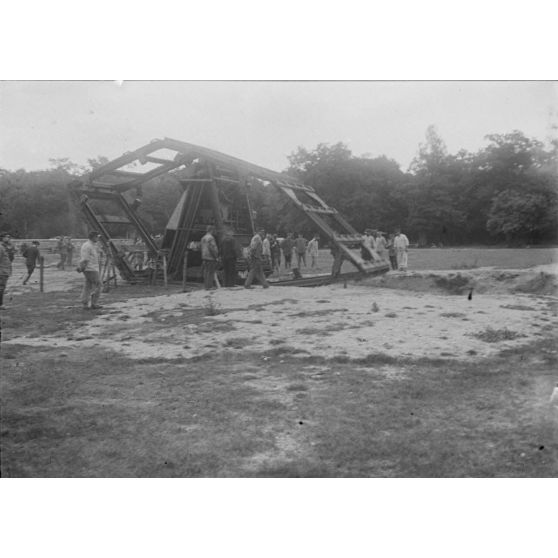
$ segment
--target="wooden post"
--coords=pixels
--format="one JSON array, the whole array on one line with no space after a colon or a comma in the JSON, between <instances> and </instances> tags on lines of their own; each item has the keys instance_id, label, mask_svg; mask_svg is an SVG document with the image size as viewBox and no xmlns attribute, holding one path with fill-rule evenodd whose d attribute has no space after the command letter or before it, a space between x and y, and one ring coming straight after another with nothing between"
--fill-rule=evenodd
<instances>
[{"instance_id":1,"label":"wooden post","mask_svg":"<svg viewBox=\"0 0 558 558\"><path fill-rule=\"evenodd\" d=\"M187 263L188 259L188 251L187 248L184 254L183 266L182 275L182 292L186 292L187 273L188 265Z\"/></svg>"},{"instance_id":2,"label":"wooden post","mask_svg":"<svg viewBox=\"0 0 558 558\"><path fill-rule=\"evenodd\" d=\"M44 256L40 256L39 259L40 282L40 293L44 292Z\"/></svg>"}]
</instances>

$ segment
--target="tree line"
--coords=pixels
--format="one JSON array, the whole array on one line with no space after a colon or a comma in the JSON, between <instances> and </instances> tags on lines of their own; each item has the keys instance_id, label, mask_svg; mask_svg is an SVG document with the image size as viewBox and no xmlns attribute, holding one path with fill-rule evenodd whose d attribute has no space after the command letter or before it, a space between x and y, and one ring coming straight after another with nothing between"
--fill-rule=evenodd
<instances>
[{"instance_id":1,"label":"tree line","mask_svg":"<svg viewBox=\"0 0 558 558\"><path fill-rule=\"evenodd\" d=\"M407 171L403 171L397 162L385 156L373 157L355 156L345 144L319 144L314 150L299 147L289 155L287 172L311 185L328 204L337 209L359 230L374 228L389 232L400 226L413 241L421 245L507 244L512 245L556 243L558 239L558 139L548 145L519 131L487 135L488 145L474 153L463 150L451 155L433 125L427 130L425 139ZM0 169L0 227L18 238L45 238L64 234L85 235L84 225L73 209L67 193L67 184L77 176L107 162L106 157L97 157L81 168L67 159L50 160L51 169L37 171L11 171ZM274 232L301 232L308 236L316 232L295 206L272 187L252 191L251 202L259 223ZM144 184L140 215L154 232L162 232L180 196L181 188L176 177L170 173Z\"/></svg>"}]
</instances>

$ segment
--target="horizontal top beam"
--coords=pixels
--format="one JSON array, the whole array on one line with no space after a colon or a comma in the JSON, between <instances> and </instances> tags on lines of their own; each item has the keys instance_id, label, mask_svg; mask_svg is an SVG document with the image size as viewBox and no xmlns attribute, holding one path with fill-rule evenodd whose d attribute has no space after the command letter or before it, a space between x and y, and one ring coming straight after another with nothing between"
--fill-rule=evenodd
<instances>
[{"instance_id":1,"label":"horizontal top beam","mask_svg":"<svg viewBox=\"0 0 558 558\"><path fill-rule=\"evenodd\" d=\"M112 186L120 192L135 187L150 179L170 171L183 165L189 159L201 158L230 169L243 176L253 176L265 180L275 182L279 181L286 182L304 189L312 189L293 177L284 173L279 173L217 151L193 144L168 138L154 140L150 143L134 151L126 153L120 157L94 170L83 177L87 182L92 183L107 175L123 177L130 171L119 171L119 169L139 160L161 163L159 167L144 173L138 173L137 177L129 176L134 179L127 182L121 182ZM168 149L176 152L175 159L171 161L149 156L150 154L162 149Z\"/></svg>"}]
</instances>

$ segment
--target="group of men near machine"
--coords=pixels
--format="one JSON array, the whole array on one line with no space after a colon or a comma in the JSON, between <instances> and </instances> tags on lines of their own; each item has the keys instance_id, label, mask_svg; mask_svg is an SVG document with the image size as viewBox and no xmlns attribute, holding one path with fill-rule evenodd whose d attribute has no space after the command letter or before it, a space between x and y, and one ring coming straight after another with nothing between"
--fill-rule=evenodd
<instances>
[{"instance_id":1,"label":"group of men near machine","mask_svg":"<svg viewBox=\"0 0 558 558\"><path fill-rule=\"evenodd\" d=\"M252 238L247 251L248 271L244 284L245 288L250 289L255 279L265 288L270 287L263 270L266 259L271 262L272 271L280 266L280 256L278 249L283 252L286 269L292 266L292 254L297 254L297 269L306 264L306 253L310 255L312 268L317 264L319 238L316 234L309 243L300 233L295 240L290 232L281 243L275 235L266 235L264 230L260 228ZM235 286L238 276L235 262L244 255L231 230L226 230L219 247L215 237L216 227L210 224L200 243L204 289L211 289L218 285L217 273L218 263L222 262L224 287ZM407 237L398 230L385 239L382 232L368 229L364 233L362 256L364 260L385 261L387 252L393 269L407 270L407 254L409 243ZM99 269L99 232L93 231L88 234L88 239L81 247L77 271L82 272L85 280L81 300L84 309L99 309L98 301L102 290ZM15 251L9 235L3 233L0 239L0 308L8 279L12 272L12 263ZM39 258L38 241L33 241L32 246L25 246L22 255L26 259L27 273L24 284L29 280ZM332 251L334 258L332 276L339 275L344 257L340 250L333 246Z\"/></svg>"},{"instance_id":2,"label":"group of men near machine","mask_svg":"<svg viewBox=\"0 0 558 558\"><path fill-rule=\"evenodd\" d=\"M265 288L270 287L264 272L264 263L267 257L273 271L278 267L277 259L273 257L273 243L280 247L284 255L286 268L290 268L293 252L297 257L297 269L306 264L306 253L312 257L311 267L315 267L317 262L319 238L316 234L309 243L300 233L295 241L291 233L279 244L275 235L265 234L264 230L260 228L252 238L247 252L248 273L243 286L250 289L255 278ZM216 228L210 224L201 240L202 271L205 289L209 290L218 286L217 271L219 260L222 261L223 269L224 287L233 287L237 281L236 260L243 255L241 249L230 230L226 231L219 250L215 236ZM399 229L386 240L381 231L373 231L367 228L363 240L362 258L366 260L387 261L386 254L389 254L392 269L407 271L407 254L409 243L408 239ZM334 259L332 275L338 276L344 257L341 251L334 245L332 252Z\"/></svg>"}]
</instances>

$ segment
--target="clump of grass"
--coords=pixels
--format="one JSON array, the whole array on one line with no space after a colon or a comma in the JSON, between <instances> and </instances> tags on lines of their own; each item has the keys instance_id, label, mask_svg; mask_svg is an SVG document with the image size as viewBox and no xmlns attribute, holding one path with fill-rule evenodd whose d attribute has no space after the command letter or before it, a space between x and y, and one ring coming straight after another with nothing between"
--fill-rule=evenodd
<instances>
[{"instance_id":1,"label":"clump of grass","mask_svg":"<svg viewBox=\"0 0 558 558\"><path fill-rule=\"evenodd\" d=\"M252 340L249 338L239 337L236 337L232 338L226 339L225 346L233 348L242 348L252 343Z\"/></svg>"},{"instance_id":2,"label":"clump of grass","mask_svg":"<svg viewBox=\"0 0 558 558\"><path fill-rule=\"evenodd\" d=\"M282 346L277 346L262 353L265 357L281 356L290 355L309 353L307 350L296 348L292 346L288 345L280 345Z\"/></svg>"},{"instance_id":3,"label":"clump of grass","mask_svg":"<svg viewBox=\"0 0 558 558\"><path fill-rule=\"evenodd\" d=\"M524 305L516 304L508 304L506 305L500 305L501 308L530 311L534 311L538 310L536 308Z\"/></svg>"},{"instance_id":4,"label":"clump of grass","mask_svg":"<svg viewBox=\"0 0 558 558\"><path fill-rule=\"evenodd\" d=\"M326 334L326 332L324 329L308 327L307 328L303 328L297 329L295 333L297 334L306 335L315 335Z\"/></svg>"},{"instance_id":5,"label":"clump of grass","mask_svg":"<svg viewBox=\"0 0 558 558\"><path fill-rule=\"evenodd\" d=\"M375 301L372 305L371 310L373 312L379 312L380 309L377 303Z\"/></svg>"},{"instance_id":6,"label":"clump of grass","mask_svg":"<svg viewBox=\"0 0 558 558\"><path fill-rule=\"evenodd\" d=\"M435 284L440 288L452 294L462 294L469 286L469 279L459 274L454 275L456 276L443 277L445 276L435 278Z\"/></svg>"},{"instance_id":7,"label":"clump of grass","mask_svg":"<svg viewBox=\"0 0 558 558\"><path fill-rule=\"evenodd\" d=\"M304 384L300 383L294 383L287 386L286 390L289 391L308 391L308 387Z\"/></svg>"},{"instance_id":8,"label":"clump of grass","mask_svg":"<svg viewBox=\"0 0 558 558\"><path fill-rule=\"evenodd\" d=\"M465 316L465 314L458 312L447 312L439 314L442 317L446 317L450 318L454 317L456 318L460 318Z\"/></svg>"},{"instance_id":9,"label":"clump of grass","mask_svg":"<svg viewBox=\"0 0 558 558\"><path fill-rule=\"evenodd\" d=\"M494 343L502 341L513 340L521 337L525 337L525 335L519 333L508 329L508 328L499 329L495 329L489 326L485 330L472 334L472 336L478 339L488 343Z\"/></svg>"},{"instance_id":10,"label":"clump of grass","mask_svg":"<svg viewBox=\"0 0 558 558\"><path fill-rule=\"evenodd\" d=\"M323 310L314 310L304 311L288 315L291 317L311 317L326 316L334 312L345 312L345 309L327 309Z\"/></svg>"},{"instance_id":11,"label":"clump of grass","mask_svg":"<svg viewBox=\"0 0 558 558\"><path fill-rule=\"evenodd\" d=\"M205 314L209 316L214 316L222 313L222 309L220 305L215 302L214 298L210 296L206 300L204 304L204 306Z\"/></svg>"},{"instance_id":12,"label":"clump of grass","mask_svg":"<svg viewBox=\"0 0 558 558\"><path fill-rule=\"evenodd\" d=\"M555 295L558 290L557 280L550 273L540 272L537 276L523 284L516 286L513 290L513 292L548 294Z\"/></svg>"}]
</instances>

